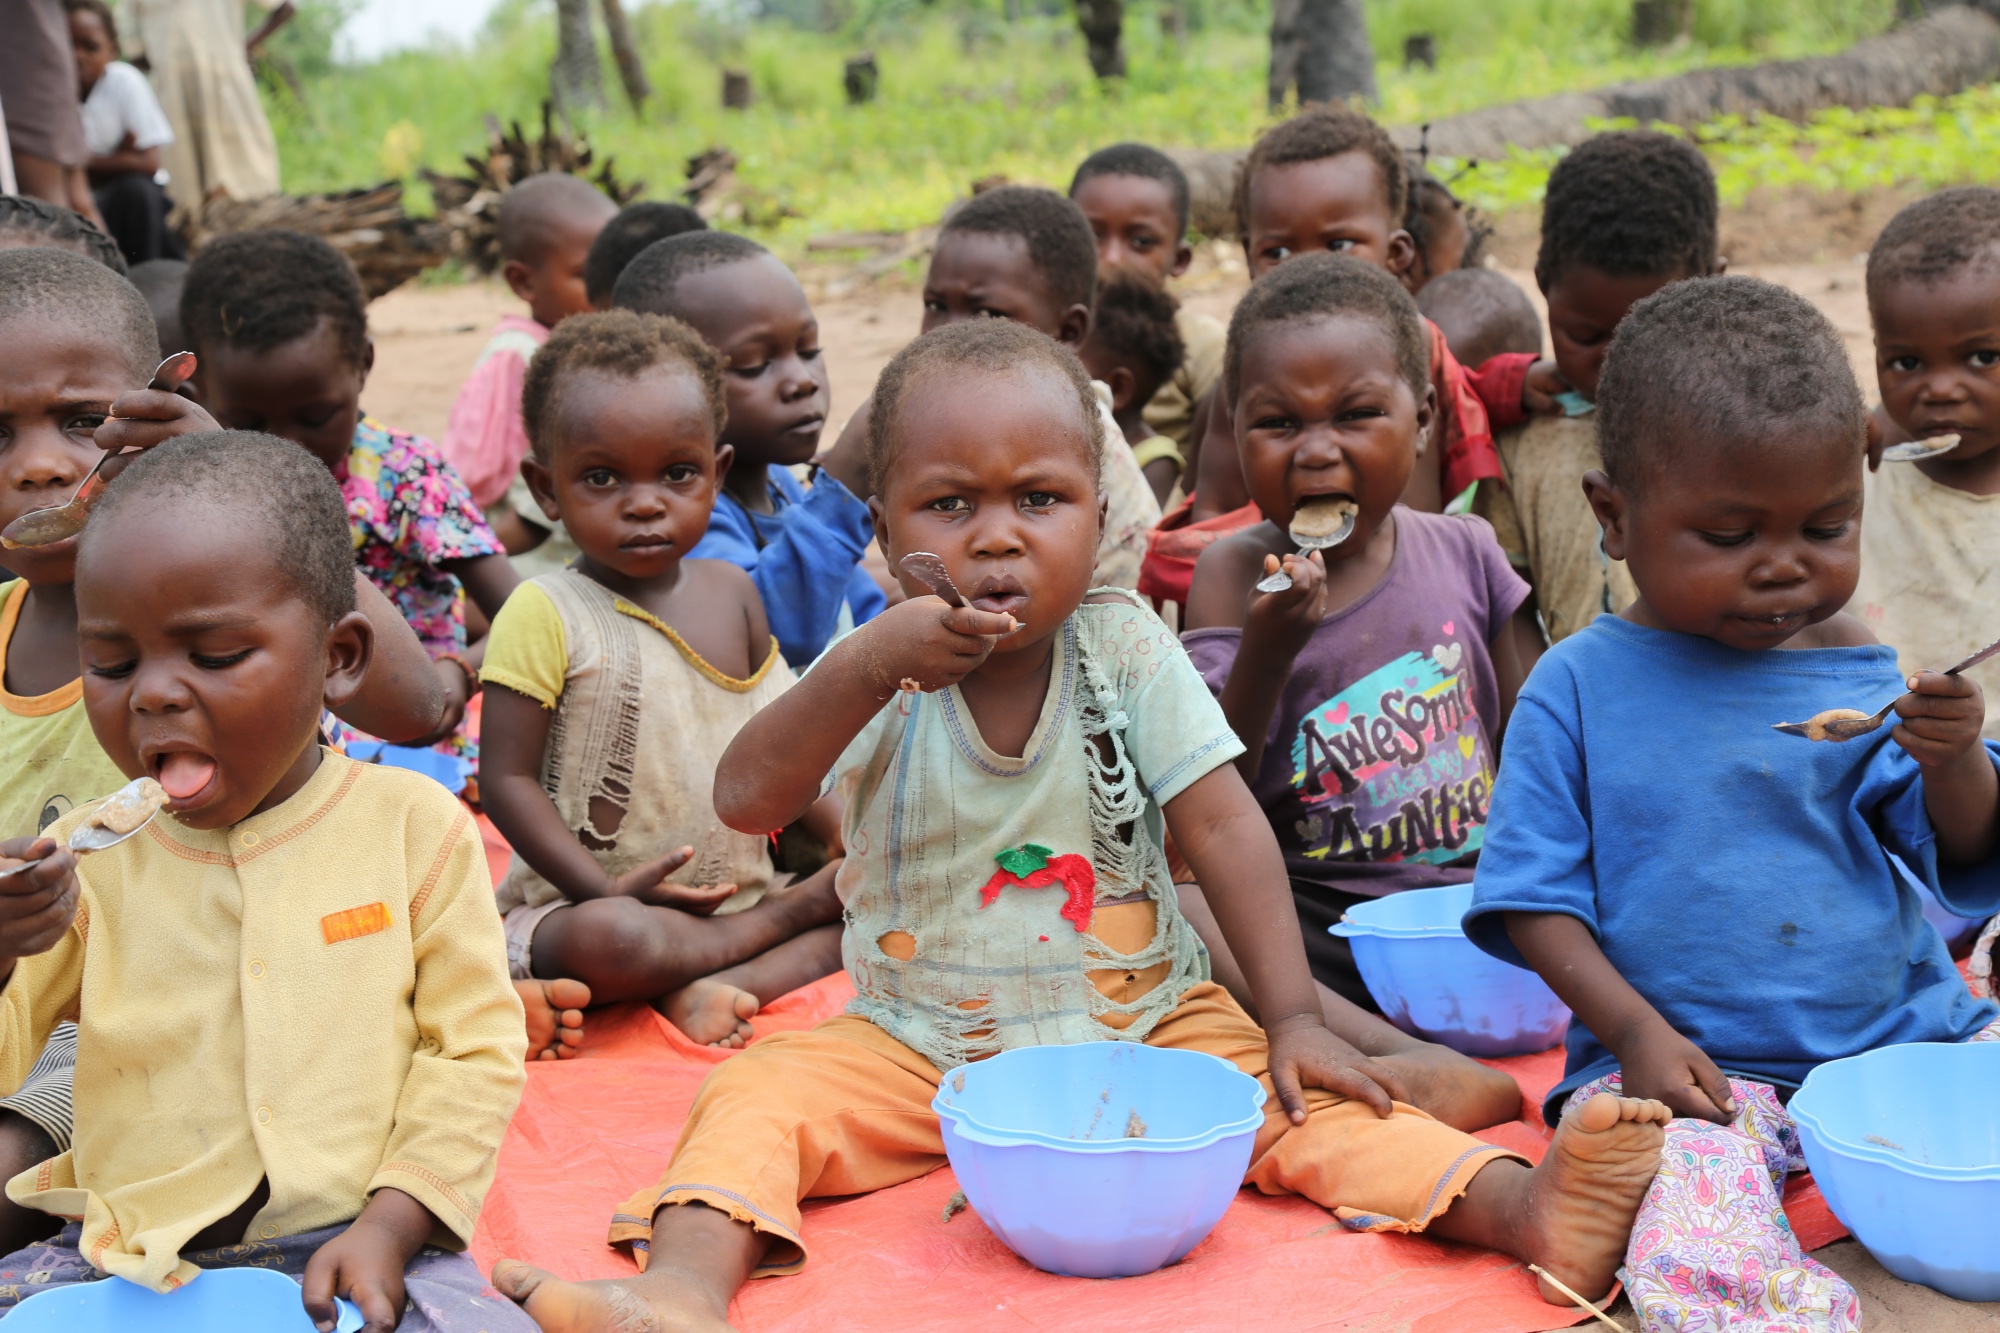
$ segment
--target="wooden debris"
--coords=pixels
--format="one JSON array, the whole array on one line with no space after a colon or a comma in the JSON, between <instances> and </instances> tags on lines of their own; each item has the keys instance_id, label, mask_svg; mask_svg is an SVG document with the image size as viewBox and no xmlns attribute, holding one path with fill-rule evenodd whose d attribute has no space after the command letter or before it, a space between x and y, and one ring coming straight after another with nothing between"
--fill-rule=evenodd
<instances>
[{"instance_id":1,"label":"wooden debris","mask_svg":"<svg viewBox=\"0 0 2000 1333\"><path fill-rule=\"evenodd\" d=\"M443 220L411 218L403 211L401 182L387 182L367 189L301 196L278 195L243 202L219 194L207 200L191 229L190 249L196 249L217 236L246 230L287 229L322 236L355 265L370 300L394 289L426 269L444 262L454 250L454 237Z\"/></svg>"}]
</instances>

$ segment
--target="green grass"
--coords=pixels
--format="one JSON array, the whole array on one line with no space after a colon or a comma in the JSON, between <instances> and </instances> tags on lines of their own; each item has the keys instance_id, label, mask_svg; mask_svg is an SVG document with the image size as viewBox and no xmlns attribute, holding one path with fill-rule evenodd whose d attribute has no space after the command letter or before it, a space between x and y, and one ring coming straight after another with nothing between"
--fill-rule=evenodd
<instances>
[{"instance_id":1,"label":"green grass","mask_svg":"<svg viewBox=\"0 0 2000 1333\"><path fill-rule=\"evenodd\" d=\"M624 106L607 57L605 86L614 106L585 125L593 143L656 197L672 197L692 153L723 143L738 153L752 231L788 251L823 232L906 228L930 222L976 178L996 173L1060 187L1087 151L1120 138L1191 147L1240 147L1268 122L1264 101L1268 9L1239 0L1178 0L1190 36L1182 43L1167 33L1170 0L1131 0L1126 14L1130 77L1111 87L1092 79L1068 8L1006 20L996 0L782 0L812 22L727 20L713 3L631 1L656 95L641 118ZM1633 52L1622 35L1630 0L1370 0L1385 122L1414 123L1502 101L1714 64L1827 52L1887 26L1893 0L1702 0L1693 40L1669 51ZM546 5L513 0L472 49L405 52L365 66L338 66L325 57L326 2L289 48L305 97L266 89L289 191L349 188L430 166L446 170L484 142L483 113L532 124L545 93L554 31ZM1485 168L1468 184L1489 207L1535 199L1551 158L1544 153ZM1726 142L1749 174L1798 157L1800 147L1763 128L1736 126ZM839 80L845 56L872 48L883 71L879 100L864 108L845 106ZM726 64L750 70L757 102L746 112L719 109L720 71ZM1437 34L1441 64L1436 72L1400 69L1402 37L1418 30ZM1961 144L1946 155L1970 167L1973 148Z\"/></svg>"}]
</instances>

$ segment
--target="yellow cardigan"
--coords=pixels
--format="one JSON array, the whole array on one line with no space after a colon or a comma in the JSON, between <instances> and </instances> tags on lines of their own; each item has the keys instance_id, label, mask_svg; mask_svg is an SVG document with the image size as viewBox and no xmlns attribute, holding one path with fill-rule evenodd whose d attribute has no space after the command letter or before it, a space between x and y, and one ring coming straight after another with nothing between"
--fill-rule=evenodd
<instances>
[{"instance_id":1,"label":"yellow cardigan","mask_svg":"<svg viewBox=\"0 0 2000 1333\"><path fill-rule=\"evenodd\" d=\"M429 778L327 755L302 790L280 805L223 831L192 831L164 814L128 842L80 860L81 901L74 926L50 952L20 960L0 996L0 1088L17 1089L58 1020L79 1019L75 1148L9 1181L10 1199L82 1223L81 1251L99 1269L164 1292L197 1273L178 1253L193 1234L232 1211L267 1177L271 1198L249 1223L246 1241L296 1234L354 1219L373 1190L394 1186L422 1202L443 1224L439 1243L467 1243L494 1173L498 1146L524 1086L525 1032L481 843L465 809ZM90 802L48 830L59 841L94 807Z\"/></svg>"}]
</instances>

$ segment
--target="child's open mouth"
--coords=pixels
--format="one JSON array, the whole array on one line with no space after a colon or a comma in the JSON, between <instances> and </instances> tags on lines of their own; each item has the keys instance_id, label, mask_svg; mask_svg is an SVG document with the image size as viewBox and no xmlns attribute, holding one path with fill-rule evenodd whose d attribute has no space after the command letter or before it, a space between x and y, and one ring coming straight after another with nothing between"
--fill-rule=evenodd
<instances>
[{"instance_id":1,"label":"child's open mouth","mask_svg":"<svg viewBox=\"0 0 2000 1333\"><path fill-rule=\"evenodd\" d=\"M180 806L201 795L211 787L217 775L217 764L208 756L194 751L175 751L156 756L153 761L155 777L176 806Z\"/></svg>"}]
</instances>

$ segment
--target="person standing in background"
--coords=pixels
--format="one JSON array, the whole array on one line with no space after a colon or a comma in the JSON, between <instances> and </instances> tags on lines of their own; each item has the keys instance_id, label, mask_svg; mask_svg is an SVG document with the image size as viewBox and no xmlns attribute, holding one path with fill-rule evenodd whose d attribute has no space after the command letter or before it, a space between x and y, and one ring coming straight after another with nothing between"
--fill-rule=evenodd
<instances>
[{"instance_id":1,"label":"person standing in background","mask_svg":"<svg viewBox=\"0 0 2000 1333\"><path fill-rule=\"evenodd\" d=\"M102 226L84 171L88 153L83 130L68 21L60 0L0 0L0 109L20 193L74 210Z\"/></svg>"},{"instance_id":2,"label":"person standing in background","mask_svg":"<svg viewBox=\"0 0 2000 1333\"><path fill-rule=\"evenodd\" d=\"M271 8L270 15L246 43L240 0L125 0L136 65L143 58L175 138L162 149L162 162L174 187L176 223L187 215L198 216L205 201L218 192L243 201L277 193L281 186L275 140L261 105L248 61L248 52L295 12L289 0Z\"/></svg>"},{"instance_id":3,"label":"person standing in background","mask_svg":"<svg viewBox=\"0 0 2000 1333\"><path fill-rule=\"evenodd\" d=\"M130 266L157 259L185 259L179 240L167 225L169 205L160 176L160 149L173 141L174 134L144 74L122 59L116 22L105 0L63 0L75 53L85 135L90 155L86 169L92 192L108 229Z\"/></svg>"}]
</instances>

